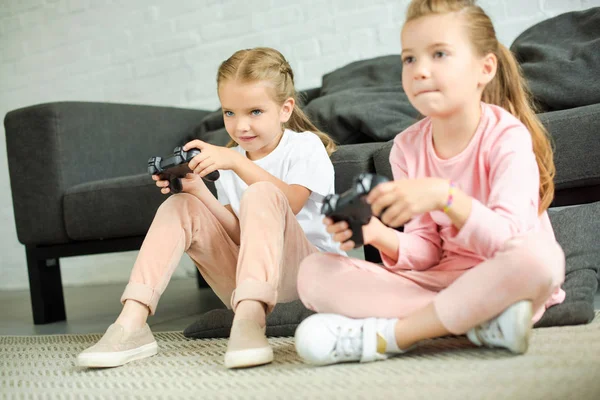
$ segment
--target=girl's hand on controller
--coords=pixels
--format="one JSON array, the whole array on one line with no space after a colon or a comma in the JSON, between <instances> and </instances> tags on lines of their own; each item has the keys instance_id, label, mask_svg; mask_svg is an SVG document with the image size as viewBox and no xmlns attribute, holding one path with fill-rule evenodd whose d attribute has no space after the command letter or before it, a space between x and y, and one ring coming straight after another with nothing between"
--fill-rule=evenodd
<instances>
[{"instance_id":1,"label":"girl's hand on controller","mask_svg":"<svg viewBox=\"0 0 600 400\"><path fill-rule=\"evenodd\" d=\"M183 148L184 152L197 147L201 152L188 163L189 168L196 174L201 177L203 177L217 170L234 170L237 162L241 154L230 148L219 146L209 144L200 140L194 140L187 143Z\"/></svg>"},{"instance_id":2,"label":"girl's hand on controller","mask_svg":"<svg viewBox=\"0 0 600 400\"><path fill-rule=\"evenodd\" d=\"M439 210L443 208L447 199L449 191L449 181L441 178L422 178L420 179L403 179L379 184L370 192L366 199L367 203L371 205L373 215L378 216L385 225L396 228L403 225L415 216L421 214L435 210Z\"/></svg>"},{"instance_id":3,"label":"girl's hand on controller","mask_svg":"<svg viewBox=\"0 0 600 400\"><path fill-rule=\"evenodd\" d=\"M352 237L352 232L349 228L348 223L345 221L334 222L331 218L326 217L322 220L326 227L327 232L331 234L334 241L340 243L340 249L344 251L350 250L354 248L355 244L352 240L348 240Z\"/></svg>"},{"instance_id":4,"label":"girl's hand on controller","mask_svg":"<svg viewBox=\"0 0 600 400\"><path fill-rule=\"evenodd\" d=\"M355 241L349 240L352 236L352 232L349 228L348 223L345 221L334 223L332 219L327 217L323 219L323 222L326 226L326 231L332 235L333 240L340 243L340 249L344 251L352 250L355 246ZM370 244L372 241L377 231L377 228L384 225L375 217L372 217L368 224L362 227L364 244Z\"/></svg>"},{"instance_id":5,"label":"girl's hand on controller","mask_svg":"<svg viewBox=\"0 0 600 400\"><path fill-rule=\"evenodd\" d=\"M198 189L198 185L204 184L202 180L199 176L194 174L188 173L185 178L181 178L182 186L182 192L187 192L189 193ZM161 193L166 194L170 193L171 191L169 187L170 183L168 180L161 180L158 175L152 175L152 179L156 182L157 187L161 188Z\"/></svg>"}]
</instances>

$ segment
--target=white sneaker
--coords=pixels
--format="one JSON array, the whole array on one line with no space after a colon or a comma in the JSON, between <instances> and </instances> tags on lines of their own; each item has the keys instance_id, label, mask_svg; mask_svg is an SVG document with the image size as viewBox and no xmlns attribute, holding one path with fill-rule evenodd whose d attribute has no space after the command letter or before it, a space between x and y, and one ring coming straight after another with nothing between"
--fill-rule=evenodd
<instances>
[{"instance_id":1,"label":"white sneaker","mask_svg":"<svg viewBox=\"0 0 600 400\"><path fill-rule=\"evenodd\" d=\"M527 351L532 325L532 306L531 301L523 300L512 305L498 316L483 324L468 331L467 336L470 341L478 346L499 347L505 348L516 354L522 354Z\"/></svg>"},{"instance_id":2,"label":"white sneaker","mask_svg":"<svg viewBox=\"0 0 600 400\"><path fill-rule=\"evenodd\" d=\"M359 319L353 319L334 314L314 314L302 321L295 333L295 344L297 352L305 362L316 365L325 365L337 363L354 361L367 362L385 359L389 356L385 354L386 343L383 337L377 332L378 320L384 323L388 320L375 318Z\"/></svg>"}]
</instances>

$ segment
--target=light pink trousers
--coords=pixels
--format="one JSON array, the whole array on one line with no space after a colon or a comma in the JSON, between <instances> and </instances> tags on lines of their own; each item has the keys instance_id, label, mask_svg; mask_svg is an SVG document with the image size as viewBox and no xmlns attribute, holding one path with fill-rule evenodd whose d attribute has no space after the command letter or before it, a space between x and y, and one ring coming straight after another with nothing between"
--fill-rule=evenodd
<instances>
[{"instance_id":1,"label":"light pink trousers","mask_svg":"<svg viewBox=\"0 0 600 400\"><path fill-rule=\"evenodd\" d=\"M307 239L294 214L285 195L271 183L259 182L248 187L241 200L239 222L241 231L240 246L236 245L217 219L199 199L192 195L183 193L171 196L159 207L136 260L127 286L121 298L121 302L132 299L148 306L151 314L155 313L158 302L184 252L193 260L203 277L223 302L235 309L241 300L257 300L266 304L269 313L277 302L286 302L298 299L297 286L297 274L300 263L306 256L319 251Z\"/></svg>"},{"instance_id":2,"label":"light pink trousers","mask_svg":"<svg viewBox=\"0 0 600 400\"><path fill-rule=\"evenodd\" d=\"M302 262L299 273L298 289L301 300L309 308L318 312L342 314L354 318L376 317L393 318L403 318L433 302L436 313L447 330L458 335L496 316L515 302L526 299L531 300L535 311L534 322L540 319L546 308L564 300L564 292L560 287L565 277L565 259L563 251L556 242L532 235L528 235L507 241L503 249L497 252L493 257L466 271L408 271L392 272L383 266L365 261L332 254L313 254Z\"/></svg>"}]
</instances>

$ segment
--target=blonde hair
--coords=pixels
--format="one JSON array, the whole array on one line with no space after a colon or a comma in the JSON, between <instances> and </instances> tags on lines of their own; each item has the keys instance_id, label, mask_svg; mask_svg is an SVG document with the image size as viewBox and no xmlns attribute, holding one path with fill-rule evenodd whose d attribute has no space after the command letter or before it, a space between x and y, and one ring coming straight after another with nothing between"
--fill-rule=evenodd
<instances>
[{"instance_id":1,"label":"blonde hair","mask_svg":"<svg viewBox=\"0 0 600 400\"><path fill-rule=\"evenodd\" d=\"M316 134L322 141L330 156L336 149L336 145L332 138L318 129L310 120L298 105L297 93L295 89L293 72L288 62L280 52L271 48L259 47L251 49L239 50L221 64L218 70L217 79L217 86L227 80L233 80L245 83L267 81L271 83L274 89L274 101L280 106L289 98L296 100L290 119L282 126L298 132L310 131ZM236 142L232 140L226 145L230 147L236 146Z\"/></svg>"},{"instance_id":2,"label":"blonde hair","mask_svg":"<svg viewBox=\"0 0 600 400\"><path fill-rule=\"evenodd\" d=\"M443 14L457 11L467 22L468 33L475 51L482 56L492 53L496 56L498 61L496 75L491 82L487 84L482 95L482 101L502 107L519 119L530 132L540 177L540 184L539 193L540 197L539 212L545 211L551 204L554 194L554 185L555 167L553 159L553 152L548 133L536 115L533 101L520 68L514 56L508 48L499 43L491 20L481 8L475 4L475 0L412 0L407 10L406 22L432 14Z\"/></svg>"}]
</instances>

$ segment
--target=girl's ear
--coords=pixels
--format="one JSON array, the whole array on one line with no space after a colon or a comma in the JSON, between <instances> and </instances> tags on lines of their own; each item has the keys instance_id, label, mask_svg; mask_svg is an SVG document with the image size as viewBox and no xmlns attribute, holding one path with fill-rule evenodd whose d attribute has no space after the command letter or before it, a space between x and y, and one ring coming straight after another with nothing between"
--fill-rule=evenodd
<instances>
[{"instance_id":1,"label":"girl's ear","mask_svg":"<svg viewBox=\"0 0 600 400\"><path fill-rule=\"evenodd\" d=\"M480 86L485 86L496 76L498 60L495 54L490 53L483 57L481 64Z\"/></svg>"},{"instance_id":2,"label":"girl's ear","mask_svg":"<svg viewBox=\"0 0 600 400\"><path fill-rule=\"evenodd\" d=\"M286 99L282 105L281 107L280 114L280 122L282 123L286 123L290 118L294 109L295 104L295 100L291 97L287 99Z\"/></svg>"}]
</instances>

